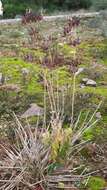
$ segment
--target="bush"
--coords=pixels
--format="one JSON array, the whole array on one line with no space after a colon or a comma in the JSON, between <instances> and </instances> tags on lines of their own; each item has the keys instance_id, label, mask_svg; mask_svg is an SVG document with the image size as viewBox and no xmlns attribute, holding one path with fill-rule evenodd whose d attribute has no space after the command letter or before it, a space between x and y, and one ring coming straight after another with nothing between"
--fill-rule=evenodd
<instances>
[{"instance_id":1,"label":"bush","mask_svg":"<svg viewBox=\"0 0 107 190\"><path fill-rule=\"evenodd\" d=\"M107 9L107 0L94 0L92 4L93 4L94 9L98 11L100 10L104 10Z\"/></svg>"},{"instance_id":2,"label":"bush","mask_svg":"<svg viewBox=\"0 0 107 190\"><path fill-rule=\"evenodd\" d=\"M88 9L91 5L91 0L77 0L79 1L71 0L73 1L69 0L66 0L66 3L64 4L67 4L68 9L82 9L80 8Z\"/></svg>"},{"instance_id":3,"label":"bush","mask_svg":"<svg viewBox=\"0 0 107 190\"><path fill-rule=\"evenodd\" d=\"M18 14L23 14L25 12L26 6L27 5L22 4L18 5L10 4L5 4L4 7L4 17L7 18L8 17L13 18Z\"/></svg>"}]
</instances>

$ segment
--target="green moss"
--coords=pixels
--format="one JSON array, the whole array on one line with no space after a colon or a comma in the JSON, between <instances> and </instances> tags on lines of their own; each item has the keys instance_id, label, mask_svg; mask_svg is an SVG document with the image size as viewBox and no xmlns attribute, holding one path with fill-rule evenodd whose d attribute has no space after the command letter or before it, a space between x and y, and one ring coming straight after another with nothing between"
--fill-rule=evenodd
<instances>
[{"instance_id":1,"label":"green moss","mask_svg":"<svg viewBox=\"0 0 107 190\"><path fill-rule=\"evenodd\" d=\"M100 190L104 188L106 184L105 180L99 177L91 177L89 180L87 187L91 190Z\"/></svg>"},{"instance_id":2,"label":"green moss","mask_svg":"<svg viewBox=\"0 0 107 190\"><path fill-rule=\"evenodd\" d=\"M69 74L68 70L67 70L66 66L64 66L59 68L58 68L52 71L52 74L54 78L54 80L60 87L64 85L71 84L72 82L72 74Z\"/></svg>"},{"instance_id":3,"label":"green moss","mask_svg":"<svg viewBox=\"0 0 107 190\"><path fill-rule=\"evenodd\" d=\"M89 129L84 133L83 138L85 140L92 140L90 141L97 139L102 133L103 135L103 128L101 127L102 123L101 122L99 127L99 124L98 124L92 128Z\"/></svg>"},{"instance_id":4,"label":"green moss","mask_svg":"<svg viewBox=\"0 0 107 190\"><path fill-rule=\"evenodd\" d=\"M101 61L102 64L107 65L107 58L106 58L102 60Z\"/></svg>"},{"instance_id":5,"label":"green moss","mask_svg":"<svg viewBox=\"0 0 107 190\"><path fill-rule=\"evenodd\" d=\"M22 94L27 94L30 96L37 95L34 97L42 97L43 95L43 88L41 84L37 81L40 81L40 76L42 72L44 70L41 65L37 64L45 55L45 53L38 47L36 47L40 49L34 50L36 49L24 48L20 47L21 42L27 40L28 42L28 35L27 28L25 27L23 28L20 24L16 25L18 24L12 26L12 27L8 25L2 26L1 30L4 35L4 40L5 44L3 44L7 46L10 51L13 43L13 51L16 45L17 47L20 52L21 56L23 56L27 54L32 54L36 58L37 62L33 63L26 62L20 59L12 58L0 58L0 72L4 72L2 73L9 79L6 83L11 83L18 84L20 85L22 90L23 90ZM58 45L58 52L64 54L64 56L68 58L72 58L74 55L77 50L80 56L82 56L82 63L79 67L88 67L93 60L93 56L95 57L96 55L96 59L100 65L103 64L107 65L107 58L105 54L105 53L107 49L107 40L88 38L88 40L83 40L79 46L75 48L69 45L61 43L54 45ZM82 78L85 77L89 77L89 73L85 74L83 73L78 76L76 80L77 90L79 92L93 94L92 102L96 103L100 103L98 97L104 98L107 97L107 88L103 86L97 86L96 88L90 87L86 87L83 89L81 89L77 86L79 86ZM48 74L52 73L55 79L55 84L57 83L59 86L59 88L66 85L72 85L73 81L72 78L72 74L68 72L66 65L65 67L58 68L52 71L47 70ZM61 32L63 31L63 27L66 21L56 22L58 21L53 21L49 23L47 22L43 22L39 23L39 27L40 31L44 36L48 34L49 33L54 33L54 31L56 31L60 34L60 29L62 26ZM26 68L30 71L28 76L27 76L25 84L24 83L21 71L23 69L21 68ZM107 81L107 73L103 73L103 79L101 79L95 80L99 83L102 80ZM20 34L20 40L17 39L17 42L14 37ZM15 34L12 40L12 30L16 31ZM11 40L9 37L9 32L11 35ZM90 137L90 131L88 135L86 136ZM5 46L2 50L6 50ZM2 37L1 35L1 41L2 39L3 35ZM105 116L105 120L106 122L106 118ZM56 28L54 27L57 26ZM14 96L16 95L11 95Z\"/></svg>"},{"instance_id":6,"label":"green moss","mask_svg":"<svg viewBox=\"0 0 107 190\"><path fill-rule=\"evenodd\" d=\"M67 44L60 44L58 45L60 52L62 52L63 53L65 57L73 57L74 56L76 52L76 48L71 46Z\"/></svg>"},{"instance_id":7,"label":"green moss","mask_svg":"<svg viewBox=\"0 0 107 190\"><path fill-rule=\"evenodd\" d=\"M107 115L103 115L103 121L106 125L107 123Z\"/></svg>"},{"instance_id":8,"label":"green moss","mask_svg":"<svg viewBox=\"0 0 107 190\"><path fill-rule=\"evenodd\" d=\"M102 97L107 97L107 88L105 87L104 89L104 86L100 86L102 87L94 87L96 88L92 87L85 87L84 89L80 89L79 91L85 93L83 92L90 93L91 93L98 96L98 95Z\"/></svg>"},{"instance_id":9,"label":"green moss","mask_svg":"<svg viewBox=\"0 0 107 190\"><path fill-rule=\"evenodd\" d=\"M22 48L20 50L20 55L24 56L23 55L31 54L32 55L39 60L43 59L46 54L40 49L34 50L36 49Z\"/></svg>"},{"instance_id":10,"label":"green moss","mask_svg":"<svg viewBox=\"0 0 107 190\"><path fill-rule=\"evenodd\" d=\"M5 76L9 78L8 83L16 84L20 84L25 91L26 89L28 93L34 93L36 92L41 93L41 91L42 89L40 84L38 82L40 72L41 74L41 69L39 65L37 64L26 63L26 62L20 59L12 58L2 58L4 59L0 59L0 67L1 71ZM21 73L22 68L27 68L29 71L29 73L27 77L26 76L25 86L23 83L23 78L22 71Z\"/></svg>"},{"instance_id":11,"label":"green moss","mask_svg":"<svg viewBox=\"0 0 107 190\"><path fill-rule=\"evenodd\" d=\"M30 82L27 87L27 92L32 95L33 93L34 95L34 93L39 95L39 94L43 95L43 89L41 85L34 80Z\"/></svg>"},{"instance_id":12,"label":"green moss","mask_svg":"<svg viewBox=\"0 0 107 190\"><path fill-rule=\"evenodd\" d=\"M89 41L84 41L79 45L79 49L80 49L83 55L82 60L83 58L82 62L86 65L93 61L93 57L96 58L97 62L99 59L101 63L102 60L107 60L107 40L99 40L101 41L95 40L91 41L91 40ZM105 61L104 61L105 63L107 62Z\"/></svg>"},{"instance_id":13,"label":"green moss","mask_svg":"<svg viewBox=\"0 0 107 190\"><path fill-rule=\"evenodd\" d=\"M93 132L92 128L90 129L89 129L85 132L83 137L85 141L86 139L86 141L89 140L93 140L94 136L93 137Z\"/></svg>"}]
</instances>

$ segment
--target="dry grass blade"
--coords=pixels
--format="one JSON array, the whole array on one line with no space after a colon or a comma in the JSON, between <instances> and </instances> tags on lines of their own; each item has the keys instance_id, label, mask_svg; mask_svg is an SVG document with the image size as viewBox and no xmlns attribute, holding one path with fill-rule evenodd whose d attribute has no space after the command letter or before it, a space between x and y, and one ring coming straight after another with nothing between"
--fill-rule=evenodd
<instances>
[{"instance_id":1,"label":"dry grass blade","mask_svg":"<svg viewBox=\"0 0 107 190\"><path fill-rule=\"evenodd\" d=\"M12 190L17 187L22 188L26 185L28 189L28 185L30 187L29 188L37 186L35 185L42 182L45 183L44 171L46 176L46 172L45 168L47 167L49 161L50 155L50 149L42 144L39 137L35 138L35 137L37 135L36 130L34 135L28 125L25 129L24 129L16 116L15 115L16 121L16 122L18 126L16 130L16 135L18 143L18 148L16 148L8 150L4 147L6 154L6 158L1 162L0 169L2 172L2 177L0 181L0 185L1 185L0 189L3 190L3 189L8 190ZM25 185L25 180L27 182Z\"/></svg>"},{"instance_id":2,"label":"dry grass blade","mask_svg":"<svg viewBox=\"0 0 107 190\"><path fill-rule=\"evenodd\" d=\"M87 170L86 169L79 175L74 174L78 168L73 167L73 160L77 153L82 150L89 141L82 140L84 133L98 122L98 119L95 120L94 117L99 108L101 104L101 102L97 107L93 114L89 118L89 112L87 112L84 120L80 126L81 120L82 112L80 112L76 122L72 121L69 125L67 129L64 126L64 116L65 95L61 96L62 103L59 102L60 98L60 94L58 90L54 92L54 86L53 81L48 82L46 78L44 77L45 82L48 94L51 107L51 117L50 121L48 125L50 127L46 127L46 121L44 114L44 120L42 128L39 133L38 120L37 125L35 131L33 131L28 123L26 127L23 127L21 123L14 113L14 116L16 121L15 132L17 142L15 147L8 149L2 146L5 150L6 156L0 163L1 178L0 183L0 190L12 190L16 188L23 189L25 188L30 189L34 189L40 186L42 190L51 189L68 189L70 188L74 190L76 188L72 185L76 182L80 182L83 178L88 178L90 174L85 174ZM72 114L72 120L74 117L74 95L73 93ZM55 164L59 164L58 170L53 165ZM67 142L66 151L64 147ZM44 100L45 104L45 112L46 110L46 103ZM64 150L63 152L63 156L60 150ZM63 164L62 168L60 168L60 164ZM75 83L74 85L74 93L75 91ZM46 128L44 129L44 122ZM46 93L44 97L46 98ZM57 86L58 89L58 83Z\"/></svg>"}]
</instances>

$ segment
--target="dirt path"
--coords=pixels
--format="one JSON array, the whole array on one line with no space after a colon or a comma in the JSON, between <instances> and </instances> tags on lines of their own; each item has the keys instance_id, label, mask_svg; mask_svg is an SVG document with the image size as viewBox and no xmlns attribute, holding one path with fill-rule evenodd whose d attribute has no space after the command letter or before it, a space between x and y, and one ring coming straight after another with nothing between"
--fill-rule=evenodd
<instances>
[{"instance_id":1,"label":"dirt path","mask_svg":"<svg viewBox=\"0 0 107 190\"><path fill-rule=\"evenodd\" d=\"M51 16L46 16L45 15L44 20L49 21L59 19L65 19L69 17L75 16L81 18L89 18L97 16L101 13L98 12L93 12L89 13L77 13L65 15L61 15ZM0 24L9 24L19 22L21 21L21 18L17 18L19 19L4 19L0 20Z\"/></svg>"}]
</instances>

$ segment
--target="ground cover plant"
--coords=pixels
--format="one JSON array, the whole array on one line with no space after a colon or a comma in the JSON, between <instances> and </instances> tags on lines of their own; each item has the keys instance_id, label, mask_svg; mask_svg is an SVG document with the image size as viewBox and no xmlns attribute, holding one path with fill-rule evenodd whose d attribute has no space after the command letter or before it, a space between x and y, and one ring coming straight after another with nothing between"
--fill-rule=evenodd
<instances>
[{"instance_id":1,"label":"ground cover plant","mask_svg":"<svg viewBox=\"0 0 107 190\"><path fill-rule=\"evenodd\" d=\"M0 40L2 44L0 48L0 104L1 126L0 130L1 136L1 157L0 165L1 189L41 189L86 189L96 190L106 188L106 157L107 153L106 144L106 128L107 118L106 114L107 106L106 102L107 98L106 79L107 70L106 65L106 42L106 38L102 33L102 28L89 28L93 20L80 20L75 17L66 20L47 22L43 20L39 22L23 25L19 23L14 25L1 25ZM12 146L14 142L15 147Z\"/></svg>"}]
</instances>

